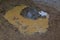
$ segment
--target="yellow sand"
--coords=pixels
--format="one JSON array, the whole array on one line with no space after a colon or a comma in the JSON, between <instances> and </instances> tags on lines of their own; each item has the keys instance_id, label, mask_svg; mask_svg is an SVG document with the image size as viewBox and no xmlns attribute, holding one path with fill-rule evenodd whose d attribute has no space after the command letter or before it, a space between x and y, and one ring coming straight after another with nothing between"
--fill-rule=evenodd
<instances>
[{"instance_id":1,"label":"yellow sand","mask_svg":"<svg viewBox=\"0 0 60 40\"><path fill-rule=\"evenodd\" d=\"M47 31L46 27L47 29L48 27L48 18L42 19L42 18L35 20L27 19L21 16L20 13L22 10L23 9L28 6L23 5L21 6L17 6L5 13L7 14L4 16L11 24L15 25L15 27L17 27L21 33L25 33L24 32L28 34L32 34L36 32L38 32L43 33ZM24 25L22 26L26 25L25 26L27 25L28 26L27 29L24 30L21 25L17 24L16 21L17 21L22 24ZM13 20L14 17L18 18L18 20Z\"/></svg>"}]
</instances>

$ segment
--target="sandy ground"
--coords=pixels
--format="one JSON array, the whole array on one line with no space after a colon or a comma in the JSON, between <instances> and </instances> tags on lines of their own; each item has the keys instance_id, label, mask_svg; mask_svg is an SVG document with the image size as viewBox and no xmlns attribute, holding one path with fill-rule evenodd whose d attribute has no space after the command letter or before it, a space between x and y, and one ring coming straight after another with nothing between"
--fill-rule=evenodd
<instances>
[{"instance_id":1,"label":"sandy ground","mask_svg":"<svg viewBox=\"0 0 60 40\"><path fill-rule=\"evenodd\" d=\"M4 18L2 14L6 14L4 13L9 9L13 8L14 6L15 5L9 6L11 5L8 5L10 1L8 2L2 2L0 6L0 10L3 10L1 11L0 12L0 23L1 21L0 26L0 40L60 40L60 12L55 9L56 8L49 7L45 5L38 4L37 6L41 9L42 9L48 12L50 16L49 21L49 26L48 30L45 34L39 35L39 33L34 34L36 35L29 36L25 36L21 34L20 33L17 28L13 27L13 25L9 24L7 20ZM15 2L14 0L12 4L14 4ZM16 4L17 4L18 3L16 3ZM4 4L5 4L5 5L4 6ZM8 26L9 26L9 27L8 28Z\"/></svg>"}]
</instances>

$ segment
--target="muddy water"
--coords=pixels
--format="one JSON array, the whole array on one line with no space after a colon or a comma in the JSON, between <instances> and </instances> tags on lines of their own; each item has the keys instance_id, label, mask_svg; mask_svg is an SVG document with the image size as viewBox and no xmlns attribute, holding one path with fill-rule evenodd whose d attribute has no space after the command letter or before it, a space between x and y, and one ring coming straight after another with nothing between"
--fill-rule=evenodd
<instances>
[{"instance_id":1,"label":"muddy water","mask_svg":"<svg viewBox=\"0 0 60 40\"><path fill-rule=\"evenodd\" d=\"M27 19L21 16L20 13L22 10L23 9L28 6L23 5L21 6L17 6L5 13L7 14L4 15L5 19L6 19L12 24L16 27L17 27L20 32L24 34L24 33L28 34L32 34L36 32L43 33L47 31L48 25L48 18L46 18L42 19L42 18L35 20Z\"/></svg>"}]
</instances>

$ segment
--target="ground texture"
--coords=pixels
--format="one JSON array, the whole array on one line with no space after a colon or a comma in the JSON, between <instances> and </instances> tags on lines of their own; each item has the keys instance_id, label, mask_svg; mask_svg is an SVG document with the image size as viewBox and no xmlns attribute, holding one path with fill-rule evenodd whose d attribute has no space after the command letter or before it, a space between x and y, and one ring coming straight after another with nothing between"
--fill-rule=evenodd
<instances>
[{"instance_id":1,"label":"ground texture","mask_svg":"<svg viewBox=\"0 0 60 40\"><path fill-rule=\"evenodd\" d=\"M38 33L34 35L31 36L24 36L24 35L20 34L20 32L18 31L18 29L13 27L13 25L10 24L10 23L8 23L8 21L3 16L5 14L5 12L18 5L20 5L20 3L23 3L23 4L26 3L27 6L29 4L29 6L31 6L30 2L31 3L31 1L29 2L27 0L28 4L26 3L26 1L21 1L21 0L18 0L18 1L17 0L15 1L14 0L12 1L12 0L9 0L9 1L6 0L6 1L2 1L0 2L0 40L60 40L60 12L58 10L51 6L51 7L45 4L41 4L40 2L38 5L36 2L35 4L34 3L32 5L34 4L34 8L35 6L39 7L40 9L47 11L49 14L50 15L50 18L49 18L49 28L48 28L48 31L45 34L40 35ZM52 4L54 4L52 3ZM35 5L36 4L36 5ZM33 7L33 6L32 7ZM58 7L59 7L59 6Z\"/></svg>"}]
</instances>

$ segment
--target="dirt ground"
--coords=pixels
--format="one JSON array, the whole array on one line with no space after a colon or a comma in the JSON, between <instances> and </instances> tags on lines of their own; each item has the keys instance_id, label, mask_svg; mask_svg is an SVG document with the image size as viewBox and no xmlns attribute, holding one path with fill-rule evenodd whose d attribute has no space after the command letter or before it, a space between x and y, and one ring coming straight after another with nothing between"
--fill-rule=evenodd
<instances>
[{"instance_id":1,"label":"dirt ground","mask_svg":"<svg viewBox=\"0 0 60 40\"><path fill-rule=\"evenodd\" d=\"M50 17L49 20L49 26L48 30L45 34L39 35L39 33L34 34L36 35L29 36L25 36L20 33L17 28L13 27L13 25L8 22L3 16L5 13L7 11L16 6L20 4L20 2L18 0L19 3L15 3L18 1L11 1L13 2L9 1L2 1L4 2L0 2L0 40L60 40L60 12L55 9L55 8L48 6L44 4L36 4L35 6L39 7L40 9L48 12ZM31 5L30 3L29 7ZM23 1L22 3L24 3ZM21 1L22 0L20 0L20 1ZM26 3L26 2L25 1L25 3ZM11 3L12 3L12 4L11 5ZM14 4L15 4L15 5L14 6ZM32 5L33 5L33 4L32 3Z\"/></svg>"}]
</instances>

